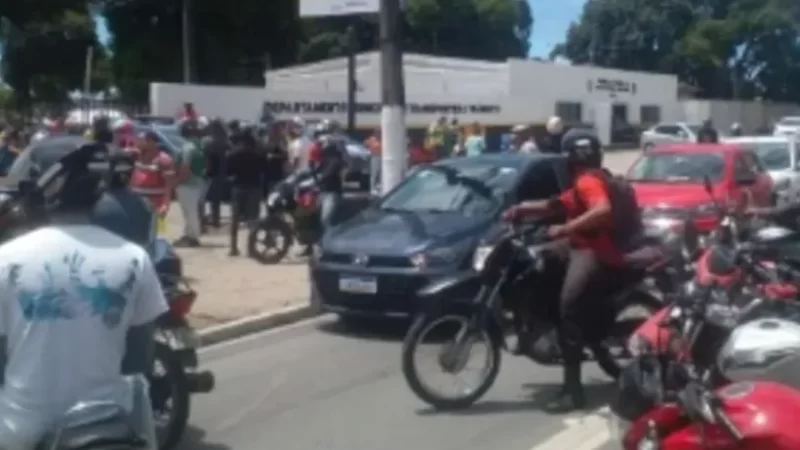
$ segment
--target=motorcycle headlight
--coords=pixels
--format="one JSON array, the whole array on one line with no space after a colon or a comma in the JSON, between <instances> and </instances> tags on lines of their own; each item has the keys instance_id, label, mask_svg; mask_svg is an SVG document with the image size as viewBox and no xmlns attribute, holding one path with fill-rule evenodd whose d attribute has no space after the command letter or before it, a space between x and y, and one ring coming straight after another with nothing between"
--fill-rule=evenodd
<instances>
[{"instance_id":1,"label":"motorcycle headlight","mask_svg":"<svg viewBox=\"0 0 800 450\"><path fill-rule=\"evenodd\" d=\"M479 246L476 250L473 256L473 269L479 272L483 270L485 262L487 258L491 253L494 247L491 246Z\"/></svg>"}]
</instances>

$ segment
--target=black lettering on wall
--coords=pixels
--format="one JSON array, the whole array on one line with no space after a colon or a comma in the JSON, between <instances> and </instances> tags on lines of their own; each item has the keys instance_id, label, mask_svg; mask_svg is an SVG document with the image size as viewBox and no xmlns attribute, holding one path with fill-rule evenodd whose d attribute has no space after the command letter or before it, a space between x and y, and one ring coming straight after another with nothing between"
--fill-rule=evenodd
<instances>
[{"instance_id":1,"label":"black lettering on wall","mask_svg":"<svg viewBox=\"0 0 800 450\"><path fill-rule=\"evenodd\" d=\"M413 114L442 115L485 114L497 114L501 112L501 106L489 104L456 104L434 103L408 103L407 108L408 113ZM274 114L342 114L347 112L347 102L315 102L300 101L296 102L264 102L264 111ZM355 107L357 113L370 114L378 114L381 110L381 103L372 103L356 102Z\"/></svg>"}]
</instances>

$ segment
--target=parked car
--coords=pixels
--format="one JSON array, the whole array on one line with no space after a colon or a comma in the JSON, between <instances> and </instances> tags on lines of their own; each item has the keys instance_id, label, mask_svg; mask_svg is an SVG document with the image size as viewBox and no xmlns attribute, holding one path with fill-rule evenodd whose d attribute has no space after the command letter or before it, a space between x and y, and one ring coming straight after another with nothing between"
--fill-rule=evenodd
<instances>
[{"instance_id":1,"label":"parked car","mask_svg":"<svg viewBox=\"0 0 800 450\"><path fill-rule=\"evenodd\" d=\"M725 139L725 142L743 147L754 152L758 158L760 165L772 177L775 200L778 204L800 200L800 154L800 136L794 135L782 135L780 136L747 136Z\"/></svg>"},{"instance_id":2,"label":"parked car","mask_svg":"<svg viewBox=\"0 0 800 450\"><path fill-rule=\"evenodd\" d=\"M779 120L775 125L773 131L773 135L777 136L786 135L796 135L800 134L800 116L787 116Z\"/></svg>"},{"instance_id":3,"label":"parked car","mask_svg":"<svg viewBox=\"0 0 800 450\"><path fill-rule=\"evenodd\" d=\"M642 132L640 140L641 147L644 151L648 151L657 145L678 143L683 142L696 142L697 138L697 134L701 127L698 125L690 125L683 122L677 122L673 123L664 123L656 125Z\"/></svg>"},{"instance_id":4,"label":"parked car","mask_svg":"<svg viewBox=\"0 0 800 450\"><path fill-rule=\"evenodd\" d=\"M702 234L712 231L717 224L714 199L721 202L737 201L762 206L770 205L773 200L773 184L770 176L762 167L754 151L745 146L736 144L678 144L669 146L661 146L641 155L633 164L627 174L643 212L643 219L648 230L653 234L682 227L686 218L691 217L695 229ZM713 188L714 200L710 198L704 187L705 179L711 180Z\"/></svg>"},{"instance_id":5,"label":"parked car","mask_svg":"<svg viewBox=\"0 0 800 450\"><path fill-rule=\"evenodd\" d=\"M323 309L344 316L406 317L415 313L419 300L417 290L435 278L455 274L470 267L478 243L508 205L519 200L546 199L558 194L570 183L564 157L559 155L530 155L507 153L495 153L466 158L452 158L417 167L402 183L372 206L327 232L310 264L312 287L312 301Z\"/></svg>"}]
</instances>

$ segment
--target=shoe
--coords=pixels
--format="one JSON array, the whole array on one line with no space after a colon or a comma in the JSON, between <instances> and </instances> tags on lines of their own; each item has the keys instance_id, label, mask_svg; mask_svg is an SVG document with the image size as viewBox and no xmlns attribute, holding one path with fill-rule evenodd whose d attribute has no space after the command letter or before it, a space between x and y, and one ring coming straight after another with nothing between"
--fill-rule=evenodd
<instances>
[{"instance_id":1,"label":"shoe","mask_svg":"<svg viewBox=\"0 0 800 450\"><path fill-rule=\"evenodd\" d=\"M200 241L196 238L192 238L187 236L183 236L172 243L176 247L191 248L196 248L201 246Z\"/></svg>"},{"instance_id":2,"label":"shoe","mask_svg":"<svg viewBox=\"0 0 800 450\"><path fill-rule=\"evenodd\" d=\"M238 250L231 250L230 252L229 250L228 256L232 257L236 257L240 256L240 254Z\"/></svg>"}]
</instances>

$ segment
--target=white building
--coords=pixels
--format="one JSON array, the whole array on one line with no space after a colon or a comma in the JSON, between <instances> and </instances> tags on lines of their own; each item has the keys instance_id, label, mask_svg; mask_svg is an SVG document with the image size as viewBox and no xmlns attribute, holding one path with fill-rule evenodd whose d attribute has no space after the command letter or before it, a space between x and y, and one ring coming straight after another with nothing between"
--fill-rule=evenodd
<instances>
[{"instance_id":1,"label":"white building","mask_svg":"<svg viewBox=\"0 0 800 450\"><path fill-rule=\"evenodd\" d=\"M439 116L457 117L461 123L476 121L484 125L503 127L518 124L542 124L552 115L560 115L568 124L593 124L604 141L611 142L612 132L628 130L633 126L683 119L683 111L678 98L678 79L674 76L516 59L500 63L406 54L404 64L408 125L413 128L425 127ZM310 118L327 118L346 122L346 58L326 61L266 72L266 88L245 88L155 83L151 85L151 113L172 115L184 102L193 102L201 113L210 116L257 120L265 108L279 119L300 115ZM376 127L380 122L380 55L374 52L359 55L356 62L357 94L357 122L359 127Z\"/></svg>"}]
</instances>

